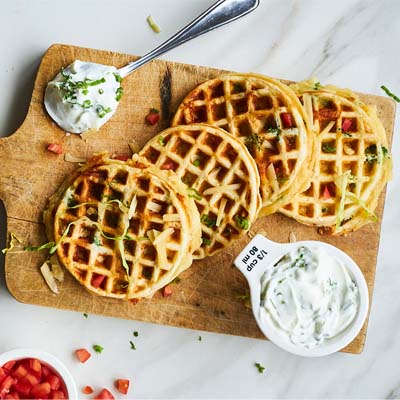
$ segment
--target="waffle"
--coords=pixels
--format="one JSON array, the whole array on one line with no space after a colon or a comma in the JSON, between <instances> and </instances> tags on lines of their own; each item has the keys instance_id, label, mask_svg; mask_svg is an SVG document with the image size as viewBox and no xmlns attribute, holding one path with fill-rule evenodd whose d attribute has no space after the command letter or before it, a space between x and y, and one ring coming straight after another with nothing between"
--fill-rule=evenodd
<instances>
[{"instance_id":1,"label":"waffle","mask_svg":"<svg viewBox=\"0 0 400 400\"><path fill-rule=\"evenodd\" d=\"M374 213L380 193L391 176L391 163L385 131L376 114L376 110L361 103L356 94L346 89L341 89L330 86L321 87L313 81L292 85L299 95L315 131L317 146L315 167L308 189L296 196L291 203L284 206L280 211L304 224L319 226L318 232L324 234L341 235L358 229L365 224L377 220Z\"/></svg>"},{"instance_id":2,"label":"waffle","mask_svg":"<svg viewBox=\"0 0 400 400\"><path fill-rule=\"evenodd\" d=\"M161 169L172 169L186 185L190 197L194 198L201 217L202 239L202 245L195 255L197 259L212 255L223 249L248 230L257 216L261 203L259 192L260 182L255 162L241 141L219 128L204 124L195 124L191 125L172 127L162 132L147 143L139 154Z\"/></svg>"},{"instance_id":3,"label":"waffle","mask_svg":"<svg viewBox=\"0 0 400 400\"><path fill-rule=\"evenodd\" d=\"M287 86L271 78L254 74L230 74L202 83L186 96L179 107L172 121L173 126L185 124L200 123L207 123L224 129L238 138L246 145L257 164L261 180L261 188L262 208L259 216L271 214L290 201L293 196L304 189L310 176L313 147L313 136L307 127L307 118L301 105L295 93Z\"/></svg>"},{"instance_id":4,"label":"waffle","mask_svg":"<svg viewBox=\"0 0 400 400\"><path fill-rule=\"evenodd\" d=\"M47 228L57 245L57 255L62 265L69 270L76 279L91 292L104 296L125 299L132 299L150 296L156 291L167 284L192 264L192 254L201 245L200 217L193 200L186 195L186 188L172 171L161 171L135 156L132 160L125 162L108 159L104 154L95 157L63 185L59 191L51 198L44 217Z\"/></svg>"}]
</instances>

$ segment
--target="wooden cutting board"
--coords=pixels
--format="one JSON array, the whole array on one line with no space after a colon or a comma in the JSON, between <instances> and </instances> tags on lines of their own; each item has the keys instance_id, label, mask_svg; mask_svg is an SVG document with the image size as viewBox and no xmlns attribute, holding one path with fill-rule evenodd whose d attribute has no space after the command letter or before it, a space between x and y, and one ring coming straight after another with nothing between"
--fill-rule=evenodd
<instances>
[{"instance_id":1,"label":"wooden cutting board","mask_svg":"<svg viewBox=\"0 0 400 400\"><path fill-rule=\"evenodd\" d=\"M0 140L0 196L6 207L8 236L12 231L27 244L38 245L47 242L42 221L42 212L49 197L61 183L77 166L46 150L48 143L61 143L66 152L79 157L89 157L96 152L107 150L112 154L131 154L127 143L136 142L140 147L159 131L167 127L171 117L186 93L199 83L225 72L209 68L163 61L155 61L142 68L123 81L124 95L115 116L93 137L85 140L76 135L67 135L55 125L45 111L43 104L44 92L47 82L53 78L62 66L66 66L77 59L121 67L138 57L128 55L62 45L52 45L45 54L39 68L27 117L21 127L12 135ZM55 295L49 290L40 273L39 268L47 256L46 252L25 252L7 253L5 263L6 280L9 291L18 301L27 303L188 328L258 338L264 338L256 324L250 309L246 307L242 297L248 294L248 286L243 276L232 264L235 257L248 241L249 237L245 237L234 245L218 255L195 263L191 268L181 275L181 281L173 285L173 296L165 300L159 292L151 299L142 300L134 306L126 302L94 296L85 290L67 273L59 295ZM254 226L251 232L261 232L271 239L280 242L288 242L291 231L295 233L297 240L324 240L347 252L360 266L366 278L371 296L374 282L384 199L383 193L377 211L379 221L345 237L320 237L314 228L304 226L279 214L259 219ZM366 104L375 104L390 139L392 135L395 111L394 102L389 99L370 95L361 95ZM358 336L344 351L354 353L361 353L366 335L366 324ZM162 118L157 126L146 126L144 118L152 106L161 110Z\"/></svg>"}]
</instances>

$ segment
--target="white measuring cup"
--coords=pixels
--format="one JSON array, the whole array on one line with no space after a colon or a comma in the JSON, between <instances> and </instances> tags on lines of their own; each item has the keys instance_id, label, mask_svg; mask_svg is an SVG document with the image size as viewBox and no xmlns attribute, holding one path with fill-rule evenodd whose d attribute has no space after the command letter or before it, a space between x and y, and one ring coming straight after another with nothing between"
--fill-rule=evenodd
<instances>
[{"instance_id":1,"label":"white measuring cup","mask_svg":"<svg viewBox=\"0 0 400 400\"><path fill-rule=\"evenodd\" d=\"M364 277L360 269L353 259L341 250L327 243L316 241L302 241L291 243L277 243L270 240L261 235L257 234L242 251L234 261L235 266L240 270L247 279L250 289L252 311L260 329L267 338L276 345L289 352L298 355L308 357L316 357L331 354L340 350L352 342L362 328L368 314L369 304L368 288ZM294 344L286 337L282 333L272 320L265 315L261 316L261 277L268 268L272 268L284 255L302 246L311 248L321 247L332 257L342 262L349 274L359 289L359 305L356 317L348 327L341 333L327 342L310 349Z\"/></svg>"}]
</instances>

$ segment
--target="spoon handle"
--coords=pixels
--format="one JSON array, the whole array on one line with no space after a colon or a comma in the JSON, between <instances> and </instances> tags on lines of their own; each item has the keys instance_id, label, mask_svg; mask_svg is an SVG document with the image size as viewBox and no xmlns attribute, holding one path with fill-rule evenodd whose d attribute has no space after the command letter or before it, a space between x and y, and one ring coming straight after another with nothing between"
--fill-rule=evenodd
<instances>
[{"instance_id":1,"label":"spoon handle","mask_svg":"<svg viewBox=\"0 0 400 400\"><path fill-rule=\"evenodd\" d=\"M119 69L119 74L124 77L145 64L160 56L166 52L198 36L231 22L249 13L257 8L260 0L219 0L181 30L159 46L136 61L130 63Z\"/></svg>"}]
</instances>

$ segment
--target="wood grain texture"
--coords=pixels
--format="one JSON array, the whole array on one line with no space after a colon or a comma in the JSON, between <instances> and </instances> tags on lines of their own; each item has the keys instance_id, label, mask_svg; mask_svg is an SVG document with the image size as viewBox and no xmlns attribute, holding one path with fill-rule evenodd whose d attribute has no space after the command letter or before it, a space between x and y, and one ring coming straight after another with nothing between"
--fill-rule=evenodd
<instances>
[{"instance_id":1,"label":"wood grain texture","mask_svg":"<svg viewBox=\"0 0 400 400\"><path fill-rule=\"evenodd\" d=\"M65 151L80 157L90 157L93 153L106 150L113 154L130 154L128 143L134 142L141 146L159 131L169 125L170 118L184 96L197 84L225 72L209 68L162 61L155 61L140 69L123 81L124 95L115 116L93 137L85 140L76 135L67 135L55 125L45 111L43 104L44 91L48 81L53 78L62 66L66 66L76 59L112 65L119 67L137 58L128 55L62 45L52 45L45 54L39 68L27 117L22 126L11 136L0 139L0 197L4 202L7 214L7 233L13 232L23 239L26 244L37 245L47 242L42 221L42 212L49 197L77 166L46 150L48 143L61 143ZM38 269L45 259L46 253L19 252L7 254L5 267L7 286L13 296L20 302L163 324L201 330L263 339L250 310L239 297L248 293L248 286L242 274L232 266L233 260L250 238L246 237L216 256L194 263L192 267L181 275L181 282L173 285L173 296L165 300L158 292L152 299L146 299L133 306L126 302L98 297L87 292L67 273L59 295L55 295L49 290ZM377 211L379 222L367 225L358 231L345 237L320 237L314 228L304 226L280 214L275 214L258 220L251 231L264 233L267 237L278 242L287 242L290 232L294 232L298 240L323 240L336 246L348 253L360 266L366 278L371 298L373 289L384 199L383 192ZM390 99L369 95L361 95L366 104L375 104L390 140L393 132L395 105ZM343 352L360 353L364 346L367 327L366 323L359 335ZM143 119L152 106L162 111L162 118L158 126L148 126Z\"/></svg>"}]
</instances>

